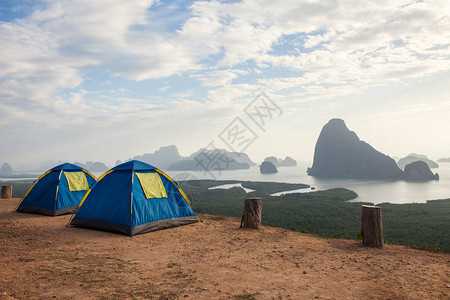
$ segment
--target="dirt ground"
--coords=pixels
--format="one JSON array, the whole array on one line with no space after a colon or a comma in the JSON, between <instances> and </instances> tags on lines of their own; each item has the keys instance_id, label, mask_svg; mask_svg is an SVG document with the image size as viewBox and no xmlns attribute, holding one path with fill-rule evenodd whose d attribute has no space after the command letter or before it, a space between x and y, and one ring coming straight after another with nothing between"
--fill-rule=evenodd
<instances>
[{"instance_id":1,"label":"dirt ground","mask_svg":"<svg viewBox=\"0 0 450 300\"><path fill-rule=\"evenodd\" d=\"M365 248L357 241L321 238L277 228L264 227L260 230L239 229L239 220L222 216L200 215L204 222L138 235L131 238L123 235L66 226L71 215L52 217L12 212L20 200L16 199L0 199L0 299L176 299L180 298L197 299L450 299L450 255L419 250L401 246L388 245L383 249Z\"/></svg>"}]
</instances>

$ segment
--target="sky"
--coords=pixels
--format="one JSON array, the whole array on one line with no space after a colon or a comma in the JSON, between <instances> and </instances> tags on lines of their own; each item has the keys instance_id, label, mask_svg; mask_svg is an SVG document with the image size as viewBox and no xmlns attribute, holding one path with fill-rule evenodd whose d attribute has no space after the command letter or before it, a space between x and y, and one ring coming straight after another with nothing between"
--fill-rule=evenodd
<instances>
[{"instance_id":1,"label":"sky","mask_svg":"<svg viewBox=\"0 0 450 300\"><path fill-rule=\"evenodd\" d=\"M222 148L231 151L245 151L256 163L268 156L290 156L301 162L312 162L315 143L322 127L332 118L343 118L350 129L376 149L390 156L402 157L412 152L424 154L433 159L450 157L450 1L281 1L249 0L238 1L72 0L18 1L0 0L0 163L9 162L13 168L36 165L43 160L84 161L101 161L111 166L117 161L152 152L163 146L175 144L182 155L187 156L201 148Z\"/></svg>"}]
</instances>

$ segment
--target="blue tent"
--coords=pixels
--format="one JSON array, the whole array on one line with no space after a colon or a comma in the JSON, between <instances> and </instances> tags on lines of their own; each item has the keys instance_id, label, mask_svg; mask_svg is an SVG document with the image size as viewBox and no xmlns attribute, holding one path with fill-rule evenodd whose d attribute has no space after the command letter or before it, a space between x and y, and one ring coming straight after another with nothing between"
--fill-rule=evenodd
<instances>
[{"instance_id":1,"label":"blue tent","mask_svg":"<svg viewBox=\"0 0 450 300\"><path fill-rule=\"evenodd\" d=\"M26 193L16 211L27 213L34 213L53 216L70 213L75 213L78 206L88 190L91 187L96 183L95 177L83 168L69 163L64 163L49 170L39 177Z\"/></svg>"},{"instance_id":2,"label":"blue tent","mask_svg":"<svg viewBox=\"0 0 450 300\"><path fill-rule=\"evenodd\" d=\"M122 233L132 236L141 233L193 223L199 220L191 208L188 198L170 177L160 170L148 164L134 160L116 166L101 176L93 189L89 191L81 203L78 211L69 224L84 227Z\"/></svg>"}]
</instances>

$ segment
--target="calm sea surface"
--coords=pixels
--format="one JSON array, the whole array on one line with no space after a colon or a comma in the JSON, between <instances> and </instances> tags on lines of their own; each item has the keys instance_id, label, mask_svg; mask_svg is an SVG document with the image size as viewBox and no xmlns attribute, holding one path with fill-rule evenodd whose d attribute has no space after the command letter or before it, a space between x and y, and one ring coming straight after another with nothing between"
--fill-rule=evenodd
<instances>
[{"instance_id":1,"label":"calm sea surface","mask_svg":"<svg viewBox=\"0 0 450 300\"><path fill-rule=\"evenodd\" d=\"M247 170L232 170L212 173L213 177L208 173L200 171L167 171L168 175L177 180L207 179L226 180L259 181L297 183L303 183L315 188L316 191L342 187L355 191L359 196L351 202L370 202L376 204L387 202L400 204L407 203L424 203L428 200L443 199L450 198L450 163L440 163L439 168L431 170L440 174L440 181L417 182L395 181L367 180L343 179L324 179L311 177L306 174L306 168L312 164L305 164L294 167L286 167L278 168L278 173L274 174L260 174L259 167L253 167ZM312 190L308 188L294 191L297 192L309 192ZM15 179L0 178L0 180L13 180ZM97 173L93 173L97 177L103 174ZM36 173L36 178L41 175ZM290 192L285 190L283 193Z\"/></svg>"},{"instance_id":2,"label":"calm sea surface","mask_svg":"<svg viewBox=\"0 0 450 300\"><path fill-rule=\"evenodd\" d=\"M334 188L343 187L354 191L360 196L351 202L370 202L376 204L386 202L401 204L406 203L424 203L428 200L443 199L450 198L450 163L441 163L438 169L432 169L433 173L439 173L440 177L440 181L417 182L395 181L369 180L341 179L322 179L306 175L306 170L309 165L300 165L296 167L286 167L278 168L278 173L274 174L260 174L259 167L253 167L248 170L234 170L218 172L214 172L215 179L220 180L264 181L296 183L302 183L307 184L313 187L317 190L324 190ZM197 171L189 172L183 172L169 171L168 174L176 180L195 179L213 179L210 175L204 172ZM297 192L308 192L312 189L302 189Z\"/></svg>"}]
</instances>

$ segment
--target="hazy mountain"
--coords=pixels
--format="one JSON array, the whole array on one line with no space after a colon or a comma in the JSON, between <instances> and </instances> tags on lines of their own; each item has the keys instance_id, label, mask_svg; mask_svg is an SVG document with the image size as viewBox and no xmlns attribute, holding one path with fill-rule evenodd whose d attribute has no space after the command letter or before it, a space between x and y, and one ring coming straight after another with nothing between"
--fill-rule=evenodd
<instances>
[{"instance_id":1,"label":"hazy mountain","mask_svg":"<svg viewBox=\"0 0 450 300\"><path fill-rule=\"evenodd\" d=\"M180 155L176 146L174 144L169 146L161 147L153 153L147 153L139 156L135 156L127 161L134 160L139 160L147 163L161 169L168 169L170 165L184 158Z\"/></svg>"},{"instance_id":2,"label":"hazy mountain","mask_svg":"<svg viewBox=\"0 0 450 300\"><path fill-rule=\"evenodd\" d=\"M439 180L439 176L437 173L433 174L429 167L429 166L426 162L421 160L417 160L406 165L404 170L405 180L412 181L420 181L435 180Z\"/></svg>"},{"instance_id":3,"label":"hazy mountain","mask_svg":"<svg viewBox=\"0 0 450 300\"><path fill-rule=\"evenodd\" d=\"M406 156L413 156L417 157L421 159L427 159L429 158L425 155L423 154L411 153Z\"/></svg>"},{"instance_id":4,"label":"hazy mountain","mask_svg":"<svg viewBox=\"0 0 450 300\"><path fill-rule=\"evenodd\" d=\"M188 157L193 160L196 156L197 158L199 154L210 153L214 153L212 152L219 153L223 153L228 159L232 159L236 161L238 163L244 163L249 165L250 166L256 166L256 163L252 161L246 153L240 152L231 152L224 149L221 149L207 150L204 148L202 148L197 151L193 153Z\"/></svg>"},{"instance_id":5,"label":"hazy mountain","mask_svg":"<svg viewBox=\"0 0 450 300\"><path fill-rule=\"evenodd\" d=\"M192 154L187 158L181 160L170 165L168 169L170 170L199 171L199 170L206 171L218 171L227 170L246 169L250 168L250 165L257 165L252 161L251 161L247 154L244 153L230 152L224 149L207 150L202 148Z\"/></svg>"},{"instance_id":6,"label":"hazy mountain","mask_svg":"<svg viewBox=\"0 0 450 300\"><path fill-rule=\"evenodd\" d=\"M86 169L90 169L91 167L94 163L94 161L85 161L87 162L83 164L83 167Z\"/></svg>"},{"instance_id":7,"label":"hazy mountain","mask_svg":"<svg viewBox=\"0 0 450 300\"><path fill-rule=\"evenodd\" d=\"M109 170L109 169L104 163L100 162L95 162L87 169L91 172L105 172Z\"/></svg>"},{"instance_id":8,"label":"hazy mountain","mask_svg":"<svg viewBox=\"0 0 450 300\"><path fill-rule=\"evenodd\" d=\"M78 162L74 162L74 164L83 168L89 171L90 172L105 172L109 170L109 169L104 163L100 162L87 161L87 162L83 164L84 163Z\"/></svg>"},{"instance_id":9,"label":"hazy mountain","mask_svg":"<svg viewBox=\"0 0 450 300\"><path fill-rule=\"evenodd\" d=\"M440 160L439 158L437 162L441 162L445 163L446 162L450 162L450 158L441 158Z\"/></svg>"},{"instance_id":10,"label":"hazy mountain","mask_svg":"<svg viewBox=\"0 0 450 300\"><path fill-rule=\"evenodd\" d=\"M64 163L64 162L60 160L56 161L51 160L47 160L42 162L41 162L38 167L38 171L46 171L56 166Z\"/></svg>"},{"instance_id":11,"label":"hazy mountain","mask_svg":"<svg viewBox=\"0 0 450 300\"><path fill-rule=\"evenodd\" d=\"M439 166L437 163L427 158L427 156L413 153L412 153L405 157L400 159L397 163L398 167L399 167L404 170L406 165L416 161L423 161L427 164L429 168L438 168Z\"/></svg>"},{"instance_id":12,"label":"hazy mountain","mask_svg":"<svg viewBox=\"0 0 450 300\"><path fill-rule=\"evenodd\" d=\"M280 167L286 167L297 166L297 161L292 158L288 156L285 159L280 161L279 164Z\"/></svg>"},{"instance_id":13,"label":"hazy mountain","mask_svg":"<svg viewBox=\"0 0 450 300\"><path fill-rule=\"evenodd\" d=\"M279 159L273 156L269 156L271 157L266 157L264 160L264 162L269 162L271 163L276 167L280 166L279 165Z\"/></svg>"},{"instance_id":14,"label":"hazy mountain","mask_svg":"<svg viewBox=\"0 0 450 300\"><path fill-rule=\"evenodd\" d=\"M270 161L264 161L260 166L260 170L261 174L270 174L277 173L278 171L275 165Z\"/></svg>"},{"instance_id":15,"label":"hazy mountain","mask_svg":"<svg viewBox=\"0 0 450 300\"><path fill-rule=\"evenodd\" d=\"M278 168L279 167L287 167L296 166L297 164L297 162L292 158L288 156L283 160L284 159L273 157L275 156L265 157L264 161L268 161Z\"/></svg>"},{"instance_id":16,"label":"hazy mountain","mask_svg":"<svg viewBox=\"0 0 450 300\"><path fill-rule=\"evenodd\" d=\"M73 163L73 164L78 166L82 168L87 168L84 166L86 165L80 162L77 161Z\"/></svg>"},{"instance_id":17,"label":"hazy mountain","mask_svg":"<svg viewBox=\"0 0 450 300\"><path fill-rule=\"evenodd\" d=\"M0 175L7 175L12 173L13 171L13 170L9 163L3 163L0 169Z\"/></svg>"},{"instance_id":18,"label":"hazy mountain","mask_svg":"<svg viewBox=\"0 0 450 300\"><path fill-rule=\"evenodd\" d=\"M307 171L309 175L320 177L351 178L378 179L403 179L403 172L397 165L393 159L388 156L383 154L375 149L367 143L359 139L355 132L350 131L343 120L339 119L332 119L323 127L316 144L315 149L313 165Z\"/></svg>"}]
</instances>

